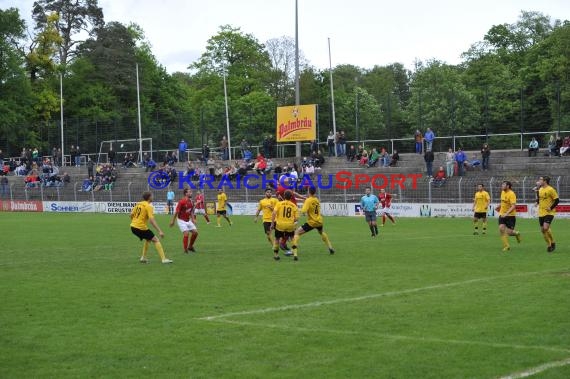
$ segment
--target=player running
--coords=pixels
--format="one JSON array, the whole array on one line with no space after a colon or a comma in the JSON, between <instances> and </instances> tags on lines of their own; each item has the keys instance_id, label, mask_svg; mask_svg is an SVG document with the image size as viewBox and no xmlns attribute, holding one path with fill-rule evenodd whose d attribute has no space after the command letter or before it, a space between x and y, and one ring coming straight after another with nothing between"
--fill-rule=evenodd
<instances>
[{"instance_id":1,"label":"player running","mask_svg":"<svg viewBox=\"0 0 570 379\"><path fill-rule=\"evenodd\" d=\"M192 201L192 190L189 188L185 188L183 192L184 197L178 202L169 226L172 227L176 219L179 228L183 234L183 250L186 255L190 251L195 253L194 244L198 236L198 232L194 222L194 205ZM190 242L188 239L191 233Z\"/></svg>"},{"instance_id":2,"label":"player running","mask_svg":"<svg viewBox=\"0 0 570 379\"><path fill-rule=\"evenodd\" d=\"M271 233L271 229L272 217L273 211L278 202L276 198L272 197L272 189L268 187L265 191L265 197L259 201L257 210L256 214L254 218L254 222L257 223L258 219L260 213L263 212L262 218L263 222L264 231L269 242L273 247L274 241Z\"/></svg>"},{"instance_id":3,"label":"player running","mask_svg":"<svg viewBox=\"0 0 570 379\"><path fill-rule=\"evenodd\" d=\"M316 196L316 187L309 187L309 196L304 203L300 213L307 215L307 222L296 230L293 240L292 245L294 260L298 260L298 242L301 235L314 229L316 229L320 235L322 240L329 250L330 255L335 253L327 234L323 230L323 219L319 200Z\"/></svg>"},{"instance_id":4,"label":"player running","mask_svg":"<svg viewBox=\"0 0 570 379\"><path fill-rule=\"evenodd\" d=\"M515 236L518 243L522 242L520 233L514 229L516 224L516 195L512 189L512 185L510 181L505 181L502 183L501 204L496 209L499 213L499 227L500 237L503 243L503 252L507 252L511 249L508 240L508 236Z\"/></svg>"},{"instance_id":5,"label":"player running","mask_svg":"<svg viewBox=\"0 0 570 379\"><path fill-rule=\"evenodd\" d=\"M156 249L161 259L162 263L166 264L174 262L166 257L160 241L148 227L146 222L149 222L158 232L160 237L163 238L164 234L158 225L154 217L154 209L151 204L153 199L151 192L144 192L142 195L143 200L136 204L132 210L130 216L131 221L130 225L132 233L140 239L144 241L142 252L140 259L140 263L148 263L147 254L149 243L153 242Z\"/></svg>"},{"instance_id":6,"label":"player running","mask_svg":"<svg viewBox=\"0 0 570 379\"><path fill-rule=\"evenodd\" d=\"M199 214L203 215L207 222L207 224L210 224L209 216L208 215L205 208L205 201L204 194L199 190L196 191L195 202L195 214L199 215Z\"/></svg>"},{"instance_id":7,"label":"player running","mask_svg":"<svg viewBox=\"0 0 570 379\"><path fill-rule=\"evenodd\" d=\"M393 197L393 195L387 192L382 188L380 191L378 198L379 198L380 204L382 207L381 211L382 215L382 222L381 226L383 227L384 226L386 221L386 217L388 217L394 226L395 224L395 220L391 214L391 204Z\"/></svg>"},{"instance_id":8,"label":"player running","mask_svg":"<svg viewBox=\"0 0 570 379\"><path fill-rule=\"evenodd\" d=\"M539 222L544 239L547 244L547 252L551 253L555 250L556 244L550 228L557 210L555 209L559 202L559 198L556 190L549 185L550 177L546 176L542 176L537 183L538 187L537 195L537 199Z\"/></svg>"},{"instance_id":9,"label":"player running","mask_svg":"<svg viewBox=\"0 0 570 379\"><path fill-rule=\"evenodd\" d=\"M232 222L231 221L227 215L226 207L227 203L227 196L224 191L222 187L218 189L217 202L217 206L216 210L217 214L217 226L215 227L221 227L220 222L222 216L226 219L229 225L232 226Z\"/></svg>"}]
</instances>

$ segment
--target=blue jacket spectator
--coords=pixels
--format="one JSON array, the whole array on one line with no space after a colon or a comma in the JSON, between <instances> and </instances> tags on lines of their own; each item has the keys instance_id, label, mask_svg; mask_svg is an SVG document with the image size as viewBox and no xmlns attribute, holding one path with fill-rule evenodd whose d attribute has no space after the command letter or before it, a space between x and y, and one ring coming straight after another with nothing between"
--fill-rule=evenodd
<instances>
[{"instance_id":1,"label":"blue jacket spectator","mask_svg":"<svg viewBox=\"0 0 570 379\"><path fill-rule=\"evenodd\" d=\"M185 162L186 152L188 146L184 139L182 139L179 144L178 151L179 149L179 159L181 162Z\"/></svg>"},{"instance_id":2,"label":"blue jacket spectator","mask_svg":"<svg viewBox=\"0 0 570 379\"><path fill-rule=\"evenodd\" d=\"M464 165L466 160L466 156L464 152L463 152L461 148L459 148L455 155L455 159L458 165L458 174L459 176L463 176L464 172Z\"/></svg>"},{"instance_id":3,"label":"blue jacket spectator","mask_svg":"<svg viewBox=\"0 0 570 379\"><path fill-rule=\"evenodd\" d=\"M434 142L435 136L435 135L431 128L428 128L424 136L424 140L426 141L426 150L432 150L433 140Z\"/></svg>"}]
</instances>

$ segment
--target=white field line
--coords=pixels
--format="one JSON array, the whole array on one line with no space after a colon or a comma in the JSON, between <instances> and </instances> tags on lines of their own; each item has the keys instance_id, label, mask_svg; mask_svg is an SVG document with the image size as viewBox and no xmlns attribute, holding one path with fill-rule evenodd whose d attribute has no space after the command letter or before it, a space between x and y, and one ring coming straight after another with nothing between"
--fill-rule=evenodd
<instances>
[{"instance_id":1,"label":"white field line","mask_svg":"<svg viewBox=\"0 0 570 379\"><path fill-rule=\"evenodd\" d=\"M570 349L555 347L536 345L526 345L491 342L435 338L429 337L420 337L388 334L371 332L314 328L307 328L292 326L251 322L247 322L223 319L209 320L215 322L243 326L248 326L262 328L270 328L297 332L318 333L325 333L347 335L360 335L378 338L397 340L404 340L416 342L435 343L461 345L473 345L497 348L518 349L529 349L559 352L570 353Z\"/></svg>"},{"instance_id":2,"label":"white field line","mask_svg":"<svg viewBox=\"0 0 570 379\"><path fill-rule=\"evenodd\" d=\"M437 284L423 287L366 295L348 298L342 298L330 300L318 301L301 304L292 304L280 306L234 312L197 318L199 320L211 321L229 317L268 313L309 308L314 308L322 306L343 303L360 301L384 297L401 295L415 293L432 290L454 287L469 284L516 277L521 277L541 274L550 272L565 271L567 269L558 268L558 269L533 272L520 273L490 277L479 278L456 282Z\"/></svg>"},{"instance_id":3,"label":"white field line","mask_svg":"<svg viewBox=\"0 0 570 379\"><path fill-rule=\"evenodd\" d=\"M521 372L510 374L506 376L501 377L500 379L513 379L524 378L538 374L552 368L565 366L570 365L570 358L568 358L563 360L550 362L531 368Z\"/></svg>"}]
</instances>

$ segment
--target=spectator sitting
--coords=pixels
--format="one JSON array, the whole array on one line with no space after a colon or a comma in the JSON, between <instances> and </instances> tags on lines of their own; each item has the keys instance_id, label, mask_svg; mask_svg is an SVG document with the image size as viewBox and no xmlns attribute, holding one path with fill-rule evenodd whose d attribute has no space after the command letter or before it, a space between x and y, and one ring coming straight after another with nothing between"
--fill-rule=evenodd
<instances>
[{"instance_id":1,"label":"spectator sitting","mask_svg":"<svg viewBox=\"0 0 570 379\"><path fill-rule=\"evenodd\" d=\"M26 163L21 163L14 171L16 176L26 176L28 172L27 168L25 164Z\"/></svg>"},{"instance_id":2,"label":"spectator sitting","mask_svg":"<svg viewBox=\"0 0 570 379\"><path fill-rule=\"evenodd\" d=\"M85 192L89 192L93 190L93 183L94 181L92 175L91 177L84 179L82 185L81 189L79 191Z\"/></svg>"},{"instance_id":3,"label":"spectator sitting","mask_svg":"<svg viewBox=\"0 0 570 379\"><path fill-rule=\"evenodd\" d=\"M534 156L536 157L539 150L539 146L538 142L534 136L529 144L528 151L528 155L529 157Z\"/></svg>"},{"instance_id":4,"label":"spectator sitting","mask_svg":"<svg viewBox=\"0 0 570 379\"><path fill-rule=\"evenodd\" d=\"M243 159L247 162L249 162L253 157L253 155L251 151L249 150L245 150L243 154L244 155Z\"/></svg>"},{"instance_id":5,"label":"spectator sitting","mask_svg":"<svg viewBox=\"0 0 570 379\"><path fill-rule=\"evenodd\" d=\"M320 150L316 151L318 152L312 154L313 164L315 167L315 169L321 169L321 166L325 163L325 159Z\"/></svg>"},{"instance_id":6,"label":"spectator sitting","mask_svg":"<svg viewBox=\"0 0 570 379\"><path fill-rule=\"evenodd\" d=\"M380 157L380 155L376 149L377 148L373 148L370 156L368 162L368 167L372 167L376 165L377 162Z\"/></svg>"},{"instance_id":7,"label":"spectator sitting","mask_svg":"<svg viewBox=\"0 0 570 379\"><path fill-rule=\"evenodd\" d=\"M560 147L560 156L567 155L570 153L570 136L566 136L562 142L562 147Z\"/></svg>"},{"instance_id":8,"label":"spectator sitting","mask_svg":"<svg viewBox=\"0 0 570 379\"><path fill-rule=\"evenodd\" d=\"M560 157L561 155L560 151L563 145L563 141L561 136L558 135L556 139L555 151L555 155Z\"/></svg>"},{"instance_id":9,"label":"spectator sitting","mask_svg":"<svg viewBox=\"0 0 570 379\"><path fill-rule=\"evenodd\" d=\"M62 180L59 176L55 174L51 174L46 178L45 185L47 187L62 187L64 184Z\"/></svg>"},{"instance_id":10,"label":"spectator sitting","mask_svg":"<svg viewBox=\"0 0 570 379\"><path fill-rule=\"evenodd\" d=\"M440 166L433 178L433 184L438 187L440 187L445 183L446 179L446 173L443 167L444 166Z\"/></svg>"},{"instance_id":11,"label":"spectator sitting","mask_svg":"<svg viewBox=\"0 0 570 379\"><path fill-rule=\"evenodd\" d=\"M126 154L125 155L123 165L124 168L136 167L136 164L135 164L133 155L130 153Z\"/></svg>"},{"instance_id":12,"label":"spectator sitting","mask_svg":"<svg viewBox=\"0 0 570 379\"><path fill-rule=\"evenodd\" d=\"M467 169L471 169L480 168L481 164L481 161L477 159L476 155L473 155L473 157L471 161L467 161L467 160L464 162L465 166Z\"/></svg>"},{"instance_id":13,"label":"spectator sitting","mask_svg":"<svg viewBox=\"0 0 570 379\"><path fill-rule=\"evenodd\" d=\"M283 173L283 170L280 164L278 162L277 164L274 168L274 174L279 175Z\"/></svg>"},{"instance_id":14,"label":"spectator sitting","mask_svg":"<svg viewBox=\"0 0 570 379\"><path fill-rule=\"evenodd\" d=\"M216 164L216 166L214 172L214 176L216 180L222 179L221 178L224 172L224 170L221 166L220 164Z\"/></svg>"},{"instance_id":15,"label":"spectator sitting","mask_svg":"<svg viewBox=\"0 0 570 379\"><path fill-rule=\"evenodd\" d=\"M369 160L368 156L368 152L365 150L363 150L362 154L359 160L359 165L364 166L368 164L368 160Z\"/></svg>"},{"instance_id":16,"label":"spectator sitting","mask_svg":"<svg viewBox=\"0 0 570 379\"><path fill-rule=\"evenodd\" d=\"M271 159L267 159L266 162L266 168L264 172L266 174L270 174L273 169L274 164L272 160Z\"/></svg>"},{"instance_id":17,"label":"spectator sitting","mask_svg":"<svg viewBox=\"0 0 570 379\"><path fill-rule=\"evenodd\" d=\"M398 150L394 150L394 153L392 155L391 160L389 164L390 167L395 167L400 159L399 155L397 151Z\"/></svg>"},{"instance_id":18,"label":"spectator sitting","mask_svg":"<svg viewBox=\"0 0 570 379\"><path fill-rule=\"evenodd\" d=\"M61 174L61 179L64 185L70 183L70 177L68 173L67 172L63 172L62 176Z\"/></svg>"},{"instance_id":19,"label":"spectator sitting","mask_svg":"<svg viewBox=\"0 0 570 379\"><path fill-rule=\"evenodd\" d=\"M547 145L548 153L544 155L546 155L551 156L556 155L556 141L554 135L551 135L550 137Z\"/></svg>"},{"instance_id":20,"label":"spectator sitting","mask_svg":"<svg viewBox=\"0 0 570 379\"><path fill-rule=\"evenodd\" d=\"M145 172L152 171L150 172L154 171L157 166L157 163L151 158L149 158L146 163L146 167Z\"/></svg>"},{"instance_id":21,"label":"spectator sitting","mask_svg":"<svg viewBox=\"0 0 570 379\"><path fill-rule=\"evenodd\" d=\"M308 175L312 178L315 172L315 167L311 164L310 163L303 168L303 173Z\"/></svg>"},{"instance_id":22,"label":"spectator sitting","mask_svg":"<svg viewBox=\"0 0 570 379\"><path fill-rule=\"evenodd\" d=\"M359 145L358 150L356 153L356 157L355 155L357 161L361 161L360 160L362 157L364 150L365 152L363 145Z\"/></svg>"},{"instance_id":23,"label":"spectator sitting","mask_svg":"<svg viewBox=\"0 0 570 379\"><path fill-rule=\"evenodd\" d=\"M39 177L35 171L31 171L26 177L24 180L26 189L27 188L39 188L39 187L41 183Z\"/></svg>"}]
</instances>

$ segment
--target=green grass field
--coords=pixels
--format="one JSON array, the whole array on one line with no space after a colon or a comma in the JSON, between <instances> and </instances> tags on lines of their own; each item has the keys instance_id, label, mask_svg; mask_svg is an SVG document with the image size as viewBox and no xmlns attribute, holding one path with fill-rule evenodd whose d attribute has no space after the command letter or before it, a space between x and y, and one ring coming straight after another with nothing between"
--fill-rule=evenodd
<instances>
[{"instance_id":1,"label":"green grass field","mask_svg":"<svg viewBox=\"0 0 570 379\"><path fill-rule=\"evenodd\" d=\"M536 372L539 378L570 378L570 220L555 220L553 231L558 240L556 253L547 254L536 220L517 220L524 239L519 246L513 238L509 254L502 253L494 218L487 236L473 236L469 219L402 219L381 229L380 239L371 239L363 218L326 218L326 228L338 253L331 257L315 231L302 237L298 263L283 257L280 262L273 261L271 249L263 234L261 224L254 224L251 217L234 217L234 227L216 228L200 219L196 254L182 255L181 235L177 228L168 229L168 216L157 216L165 232L164 247L174 265L160 265L155 249L150 248L151 265L138 264L141 243L130 233L128 215L1 213L2 244L0 266L0 378L75 377L138 378L142 377L219 378L492 378Z\"/></svg>"}]
</instances>

